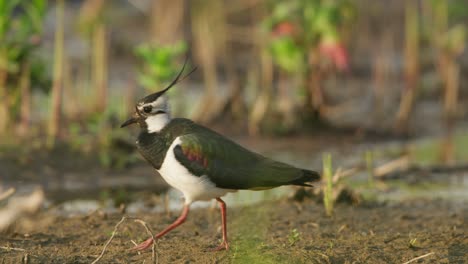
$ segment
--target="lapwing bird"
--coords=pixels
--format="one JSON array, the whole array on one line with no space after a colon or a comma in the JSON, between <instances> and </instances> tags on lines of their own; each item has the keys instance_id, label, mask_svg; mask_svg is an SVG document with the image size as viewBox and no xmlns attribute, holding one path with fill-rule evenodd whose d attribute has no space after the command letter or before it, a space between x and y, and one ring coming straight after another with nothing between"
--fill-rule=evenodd
<instances>
[{"instance_id":1,"label":"lapwing bird","mask_svg":"<svg viewBox=\"0 0 468 264\"><path fill-rule=\"evenodd\" d=\"M134 116L129 119L120 126L124 127L136 123L140 125L141 131L136 142L138 150L143 157L154 167L169 185L183 193L185 201L181 215L170 225L156 235L155 240L160 238L184 222L189 212L190 205L196 201L204 201L216 199L220 206L222 225L222 243L212 251L229 250L226 223L226 203L220 198L226 194L240 190L264 190L286 185L311 186L310 183L319 180L320 176L317 172L299 168L273 160L248 150L227 138L205 127L183 118L171 118L168 101L164 94L172 87L195 70L194 69L182 79L181 76L185 68L186 62L173 82L166 88L143 98L136 104ZM150 238L132 249L140 251L149 248L153 242L153 238Z\"/></svg>"}]
</instances>

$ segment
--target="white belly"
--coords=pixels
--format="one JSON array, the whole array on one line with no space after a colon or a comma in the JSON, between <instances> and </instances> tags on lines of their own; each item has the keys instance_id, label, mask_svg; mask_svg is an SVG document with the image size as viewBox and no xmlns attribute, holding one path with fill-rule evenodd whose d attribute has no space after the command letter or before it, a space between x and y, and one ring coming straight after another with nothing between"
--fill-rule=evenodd
<instances>
[{"instance_id":1,"label":"white belly","mask_svg":"<svg viewBox=\"0 0 468 264\"><path fill-rule=\"evenodd\" d=\"M190 204L195 201L202 200L210 200L224 195L228 192L236 191L234 190L217 188L214 183L210 181L206 175L199 177L190 173L186 168L179 163L176 159L173 151L174 147L182 142L178 136L171 145L161 167L158 171L168 184L182 192L185 198L185 203Z\"/></svg>"}]
</instances>

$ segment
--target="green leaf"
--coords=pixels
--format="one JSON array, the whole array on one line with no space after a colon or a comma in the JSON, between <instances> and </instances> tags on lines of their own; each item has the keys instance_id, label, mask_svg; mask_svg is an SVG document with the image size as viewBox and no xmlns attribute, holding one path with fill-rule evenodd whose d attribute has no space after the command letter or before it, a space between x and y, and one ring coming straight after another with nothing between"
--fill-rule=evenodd
<instances>
[{"instance_id":1,"label":"green leaf","mask_svg":"<svg viewBox=\"0 0 468 264\"><path fill-rule=\"evenodd\" d=\"M292 38L288 37L284 37L275 40L271 43L270 48L271 53L276 64L284 70L288 72L296 72L300 71L303 66L303 62L304 54L302 49L294 42Z\"/></svg>"},{"instance_id":2,"label":"green leaf","mask_svg":"<svg viewBox=\"0 0 468 264\"><path fill-rule=\"evenodd\" d=\"M175 59L187 50L187 44L182 41L171 45L152 45L145 43L138 46L135 50L135 54L141 61L140 73L138 80L142 86L153 89L161 83L171 80L178 69L178 65L175 63Z\"/></svg>"}]
</instances>

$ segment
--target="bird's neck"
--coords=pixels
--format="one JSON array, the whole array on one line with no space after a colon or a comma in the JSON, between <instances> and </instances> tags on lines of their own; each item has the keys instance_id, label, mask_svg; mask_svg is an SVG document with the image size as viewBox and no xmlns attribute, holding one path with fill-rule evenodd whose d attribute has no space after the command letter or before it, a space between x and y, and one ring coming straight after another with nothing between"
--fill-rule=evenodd
<instances>
[{"instance_id":1,"label":"bird's neck","mask_svg":"<svg viewBox=\"0 0 468 264\"><path fill-rule=\"evenodd\" d=\"M147 117L145 121L146 125L146 130L147 128L148 133L155 133L159 132L170 122L171 118L169 114L165 113L163 114L159 114L152 116Z\"/></svg>"}]
</instances>

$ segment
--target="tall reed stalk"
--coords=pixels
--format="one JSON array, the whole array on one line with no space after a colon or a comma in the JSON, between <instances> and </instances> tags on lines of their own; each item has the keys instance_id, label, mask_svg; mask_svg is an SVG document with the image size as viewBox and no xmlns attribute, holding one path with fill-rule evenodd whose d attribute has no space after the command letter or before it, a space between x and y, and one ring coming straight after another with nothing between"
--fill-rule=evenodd
<instances>
[{"instance_id":1,"label":"tall reed stalk","mask_svg":"<svg viewBox=\"0 0 468 264\"><path fill-rule=\"evenodd\" d=\"M97 112L101 112L105 110L108 101L107 84L108 81L107 76L108 67L107 60L107 47L106 28L103 22L99 22L93 30L92 36L93 40L93 59L92 57L93 72L92 73L95 91L95 105L94 107Z\"/></svg>"},{"instance_id":2,"label":"tall reed stalk","mask_svg":"<svg viewBox=\"0 0 468 264\"><path fill-rule=\"evenodd\" d=\"M7 94L6 84L8 73L6 67L8 65L0 65L0 134L4 134L6 131L10 121L9 110L9 102ZM1 50L0 51L0 59L3 63L1 64L5 64L7 63L6 52L7 51Z\"/></svg>"},{"instance_id":3,"label":"tall reed stalk","mask_svg":"<svg viewBox=\"0 0 468 264\"><path fill-rule=\"evenodd\" d=\"M442 161L446 163L454 162L455 156L455 146L453 142L453 134L457 116L459 95L460 79L460 63L456 60L463 52L465 47L467 30L466 25L460 24L449 27L450 10L448 1L438 0L430 1L432 10L432 40L437 56L437 67L443 86L443 90L444 96L443 100L444 112L445 134L444 138L441 143L441 151L440 156Z\"/></svg>"},{"instance_id":4,"label":"tall reed stalk","mask_svg":"<svg viewBox=\"0 0 468 264\"><path fill-rule=\"evenodd\" d=\"M419 85L419 20L418 1L407 1L405 8L405 51L404 49L405 62L404 71L405 85L401 96L399 109L397 114L396 123L396 131L402 133L408 132L408 123L415 99L418 85Z\"/></svg>"},{"instance_id":5,"label":"tall reed stalk","mask_svg":"<svg viewBox=\"0 0 468 264\"><path fill-rule=\"evenodd\" d=\"M27 135L30 127L31 117L31 94L30 79L30 75L31 71L29 62L25 62L22 68L19 84L20 94L21 100L20 113L21 117L20 128L20 133L22 136Z\"/></svg>"},{"instance_id":6,"label":"tall reed stalk","mask_svg":"<svg viewBox=\"0 0 468 264\"><path fill-rule=\"evenodd\" d=\"M50 104L50 116L48 126L48 136L47 145L49 148L55 146L55 141L59 133L61 120L62 104L63 76L64 47L64 15L65 5L64 0L58 0L56 3L56 29L55 33L54 56L53 80Z\"/></svg>"},{"instance_id":7,"label":"tall reed stalk","mask_svg":"<svg viewBox=\"0 0 468 264\"><path fill-rule=\"evenodd\" d=\"M217 73L217 60L225 44L225 22L223 6L222 2L215 0L199 0L195 1L191 1L191 7L192 29L194 36L193 42L194 48L194 53L201 66L201 71L204 82L204 91L203 96L198 106L193 114L192 118L198 122L207 123L211 122L216 113L220 111L221 104L218 95L218 91L220 84Z\"/></svg>"},{"instance_id":8,"label":"tall reed stalk","mask_svg":"<svg viewBox=\"0 0 468 264\"><path fill-rule=\"evenodd\" d=\"M265 51L260 51L260 74L259 93L252 106L249 114L248 127L249 134L254 136L260 134L260 126L262 121L267 115L270 108L271 101L273 97L273 62L270 54Z\"/></svg>"}]
</instances>

